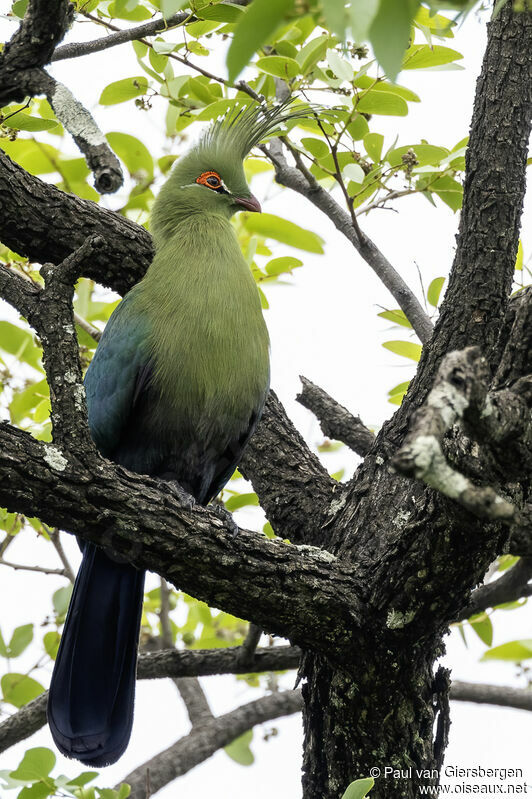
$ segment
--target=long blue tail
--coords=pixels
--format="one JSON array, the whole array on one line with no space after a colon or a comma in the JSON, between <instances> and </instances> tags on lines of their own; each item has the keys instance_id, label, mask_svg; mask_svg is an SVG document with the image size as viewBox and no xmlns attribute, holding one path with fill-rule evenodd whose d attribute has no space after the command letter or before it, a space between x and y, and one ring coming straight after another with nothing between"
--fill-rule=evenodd
<instances>
[{"instance_id":1,"label":"long blue tail","mask_svg":"<svg viewBox=\"0 0 532 799\"><path fill-rule=\"evenodd\" d=\"M48 719L53 738L59 750L66 756L75 758L87 765L99 767L115 762L125 752L130 736L133 717L138 639L143 598L144 572L134 569L130 564L113 561L100 549L87 542L84 547L82 564L78 573L51 682L48 704Z\"/></svg>"}]
</instances>

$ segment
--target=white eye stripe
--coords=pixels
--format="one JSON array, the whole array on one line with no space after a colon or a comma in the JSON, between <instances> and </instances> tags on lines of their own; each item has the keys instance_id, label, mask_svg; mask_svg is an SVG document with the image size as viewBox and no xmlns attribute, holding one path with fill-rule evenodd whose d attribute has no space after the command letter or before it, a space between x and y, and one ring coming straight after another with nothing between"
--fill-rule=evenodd
<instances>
[{"instance_id":1,"label":"white eye stripe","mask_svg":"<svg viewBox=\"0 0 532 799\"><path fill-rule=\"evenodd\" d=\"M180 186L181 189L190 188L190 187L199 186L204 186L211 189L212 190L216 190L220 188L222 188L229 193L230 193L225 184L223 181L220 181L220 185L216 187L211 187L206 184L198 183L197 182L190 184L185 184Z\"/></svg>"}]
</instances>

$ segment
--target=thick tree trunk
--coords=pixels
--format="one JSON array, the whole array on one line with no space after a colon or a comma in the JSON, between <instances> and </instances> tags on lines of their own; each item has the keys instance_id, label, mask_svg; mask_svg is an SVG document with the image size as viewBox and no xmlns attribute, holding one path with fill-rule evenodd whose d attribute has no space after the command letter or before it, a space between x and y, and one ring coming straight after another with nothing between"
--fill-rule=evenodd
<instances>
[{"instance_id":1,"label":"thick tree trunk","mask_svg":"<svg viewBox=\"0 0 532 799\"><path fill-rule=\"evenodd\" d=\"M419 785L436 785L446 743L448 722L448 678L442 669L434 676L434 661L444 652L443 635L475 580L480 581L491 560L503 550L507 532L499 525L475 520L429 489L405 484L390 474L389 461L403 440L414 409L427 396L442 358L450 350L479 343L494 373L509 369L500 362L509 334L501 331L510 294L525 186L526 158L530 133L532 82L532 13L515 13L509 3L489 26L489 40L477 89L467 161L464 200L457 250L445 303L431 343L425 347L417 377L402 408L384 428L350 486L333 529L332 553L352 558L354 571L373 565L367 587L367 625L353 652L352 661L340 670L319 655L305 654L301 672L304 677L304 799L339 799L352 780L375 775L372 799L419 797ZM503 482L501 464L490 462L481 479ZM460 457L459 447L450 441L447 455L451 461ZM522 362L510 383L526 373L530 365ZM478 479L472 461L464 469ZM367 562L360 562L360 551L367 555Z\"/></svg>"}]
</instances>

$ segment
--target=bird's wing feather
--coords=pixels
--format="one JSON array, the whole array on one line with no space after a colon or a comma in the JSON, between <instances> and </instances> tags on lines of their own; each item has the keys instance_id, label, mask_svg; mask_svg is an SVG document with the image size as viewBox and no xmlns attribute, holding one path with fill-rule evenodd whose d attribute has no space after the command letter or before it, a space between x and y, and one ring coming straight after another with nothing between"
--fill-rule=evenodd
<instances>
[{"instance_id":1,"label":"bird's wing feather","mask_svg":"<svg viewBox=\"0 0 532 799\"><path fill-rule=\"evenodd\" d=\"M145 387L150 374L149 357L147 350L148 327L146 319L135 313L134 308L127 295L110 318L85 377L85 385L87 400L89 425L92 436L99 450L107 457L112 457L114 451L119 444L121 436L139 394Z\"/></svg>"}]
</instances>

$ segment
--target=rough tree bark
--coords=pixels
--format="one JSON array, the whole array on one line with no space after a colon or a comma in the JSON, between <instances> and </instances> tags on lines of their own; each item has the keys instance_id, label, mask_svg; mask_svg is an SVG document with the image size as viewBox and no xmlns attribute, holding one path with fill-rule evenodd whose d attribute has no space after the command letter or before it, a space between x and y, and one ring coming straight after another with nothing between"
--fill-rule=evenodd
<instances>
[{"instance_id":1,"label":"rough tree bark","mask_svg":"<svg viewBox=\"0 0 532 799\"><path fill-rule=\"evenodd\" d=\"M356 417L306 381L301 401L313 409L326 429L337 431L365 460L349 484L336 485L305 445L274 395L242 463L277 534L293 542L269 541L245 530L235 539L213 511L187 506L167 484L129 473L99 457L88 438L70 299L75 278L84 274L124 292L143 275L152 255L150 236L140 227L91 203L67 195L29 175L0 153L1 241L44 265L45 289L40 289L7 269L0 269L0 294L29 319L42 340L52 401L54 443L45 445L6 424L0 424L0 504L108 547L137 565L154 570L184 591L286 638L304 650L299 675L303 682L305 740L304 799L338 799L350 781L389 767L411 771L411 778L377 778L372 798L416 797L421 784L436 785L447 739L449 674L433 668L449 624L475 609L529 593L530 560L523 561L518 572L470 595L495 557L505 551L532 556L530 525L532 322L532 290L509 299L523 198L532 101L532 13L514 13L508 3L492 23L474 109L457 251L442 311L404 404L375 439ZM361 251L369 245L343 212L304 171L288 164L279 145L268 151L280 181L323 208ZM209 740L194 730L154 763L159 787L182 772L175 758L200 745L209 751L252 723L245 711L229 719L213 719ZM52 46L16 70L17 41L0 61L12 83L14 98L53 53ZM44 699L1 730L8 742L21 732L26 714L34 728L43 717ZM265 718L280 714L276 704L299 708L299 695L293 694L262 709ZM430 337L431 328L407 295L423 339ZM499 694L499 701L529 708L527 697ZM466 686L456 686L455 695L484 701ZM135 797L143 799L141 778L134 773ZM39 18L39 1L35 0L27 27ZM163 669L165 674L183 675L183 665ZM63 25L58 24L51 34L57 44ZM293 665L295 653L291 648L284 661Z\"/></svg>"}]
</instances>

